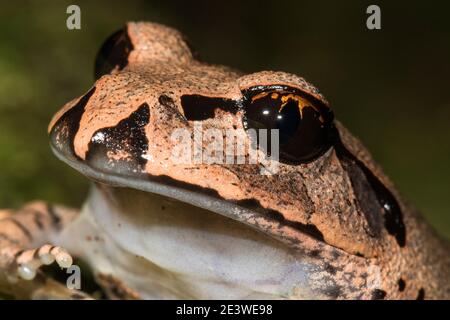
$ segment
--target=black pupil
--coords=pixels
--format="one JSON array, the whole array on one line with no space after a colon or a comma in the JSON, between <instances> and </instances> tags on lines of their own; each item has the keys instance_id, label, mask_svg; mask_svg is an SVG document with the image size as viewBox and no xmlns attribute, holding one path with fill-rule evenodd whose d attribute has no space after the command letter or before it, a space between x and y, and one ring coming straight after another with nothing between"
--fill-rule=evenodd
<instances>
[{"instance_id":1,"label":"black pupil","mask_svg":"<svg viewBox=\"0 0 450 320\"><path fill-rule=\"evenodd\" d=\"M270 156L272 152L271 147L272 144L270 130L274 129L278 129L279 135L279 154L281 162L308 162L314 160L326 151L331 146L329 130L331 125L330 116L324 106L320 108L305 98L295 95L283 92L270 92L256 95L246 103L245 110L245 125L247 129L257 129L258 145L261 139L258 129L268 129L267 136L267 146L259 145Z\"/></svg>"},{"instance_id":2,"label":"black pupil","mask_svg":"<svg viewBox=\"0 0 450 320\"><path fill-rule=\"evenodd\" d=\"M119 70L123 69L128 63L128 57L129 53L133 50L133 46L131 42L125 29L122 29L112 34L105 42L104 42L97 55L95 63L95 79L99 78L103 75L109 73L116 68Z\"/></svg>"}]
</instances>

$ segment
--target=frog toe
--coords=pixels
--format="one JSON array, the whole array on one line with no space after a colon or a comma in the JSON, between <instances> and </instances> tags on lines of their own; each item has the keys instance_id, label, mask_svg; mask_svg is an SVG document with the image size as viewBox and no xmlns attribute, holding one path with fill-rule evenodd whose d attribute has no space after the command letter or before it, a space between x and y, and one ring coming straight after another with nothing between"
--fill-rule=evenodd
<instances>
[{"instance_id":1,"label":"frog toe","mask_svg":"<svg viewBox=\"0 0 450 320\"><path fill-rule=\"evenodd\" d=\"M63 248L57 246L53 246L49 244L46 244L38 248L24 251L17 256L16 260L17 268L17 272L20 277L25 280L31 280L35 278L38 269L43 265L49 265L55 262L62 268L68 268L73 264L73 259L69 253Z\"/></svg>"}]
</instances>

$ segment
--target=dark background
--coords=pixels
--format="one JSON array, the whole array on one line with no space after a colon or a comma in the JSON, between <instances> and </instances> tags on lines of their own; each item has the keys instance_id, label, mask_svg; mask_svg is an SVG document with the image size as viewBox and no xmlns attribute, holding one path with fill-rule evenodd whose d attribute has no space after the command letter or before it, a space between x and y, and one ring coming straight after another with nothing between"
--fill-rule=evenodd
<instances>
[{"instance_id":1,"label":"dark background","mask_svg":"<svg viewBox=\"0 0 450 320\"><path fill-rule=\"evenodd\" d=\"M401 191L417 206L441 233L450 236L450 171L448 167L450 160L450 92L449 88L450 42L449 1L270 1L186 1L161 3L149 1L1 1L0 12L0 207L17 207L27 201L38 199L80 206L88 186L87 180L54 157L49 149L46 128L51 117L64 103L86 91L92 85L94 56L104 39L128 20L147 20L167 24L184 32L206 61L228 65L249 72L272 69L299 74L320 88L331 103L336 115L356 135L360 137ZM369 4L379 4L382 11L382 31L369 31L366 27L366 9ZM67 30L66 25L66 7L77 3L81 8L81 30Z\"/></svg>"}]
</instances>

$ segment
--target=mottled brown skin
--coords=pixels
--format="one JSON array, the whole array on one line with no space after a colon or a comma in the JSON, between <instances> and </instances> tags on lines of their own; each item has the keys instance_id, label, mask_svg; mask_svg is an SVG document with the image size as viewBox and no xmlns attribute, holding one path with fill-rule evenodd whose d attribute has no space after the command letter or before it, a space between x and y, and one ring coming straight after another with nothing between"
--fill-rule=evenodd
<instances>
[{"instance_id":1,"label":"mottled brown skin","mask_svg":"<svg viewBox=\"0 0 450 320\"><path fill-rule=\"evenodd\" d=\"M153 23L128 23L125 30L132 45L125 64L100 77L87 94L66 104L54 117L49 126L54 151L66 162L87 167L100 174L94 178L107 185L111 176L127 177L131 182L122 186L135 187L136 181L161 180L213 195L218 198L254 210L254 214L229 217L267 234L304 254L325 271L316 275L317 288L325 298L356 299L427 299L450 298L450 258L448 245L437 236L410 205L404 201L361 143L336 120L335 125L344 147L368 168L372 173L394 196L400 207L406 236L404 245L384 227L374 233L358 198L366 191L356 188L334 147L313 161L300 164L279 163L279 172L274 175L260 175L261 164L175 164L170 159L171 151L177 144L169 138L175 128L194 129L194 122L188 119L182 96L197 95L229 101L221 108L215 108L212 116L202 120L203 129L243 129L243 92L252 87L286 86L303 94L328 108L328 103L316 88L298 76L282 72L266 71L245 75L226 67L206 64L196 60L181 34L172 29ZM93 142L99 133L107 140ZM242 139L248 142L250 138L241 130ZM328 281L334 285L324 285Z\"/></svg>"}]
</instances>

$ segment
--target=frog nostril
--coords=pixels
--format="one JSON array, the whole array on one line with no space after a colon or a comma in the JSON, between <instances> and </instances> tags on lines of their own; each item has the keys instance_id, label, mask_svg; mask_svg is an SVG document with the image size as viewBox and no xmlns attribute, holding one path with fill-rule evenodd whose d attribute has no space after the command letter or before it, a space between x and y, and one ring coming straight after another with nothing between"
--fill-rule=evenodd
<instances>
[{"instance_id":1,"label":"frog nostril","mask_svg":"<svg viewBox=\"0 0 450 320\"><path fill-rule=\"evenodd\" d=\"M158 100L160 104L166 107L174 107L174 100L170 97L166 95L163 94L162 96L161 94Z\"/></svg>"},{"instance_id":2,"label":"frog nostril","mask_svg":"<svg viewBox=\"0 0 450 320\"><path fill-rule=\"evenodd\" d=\"M133 50L133 46L127 32L126 27L114 33L104 42L99 51L96 58L95 65L95 79L99 78L103 75L109 73L116 68L118 68L118 70L122 70L128 63L128 57L129 53Z\"/></svg>"}]
</instances>

